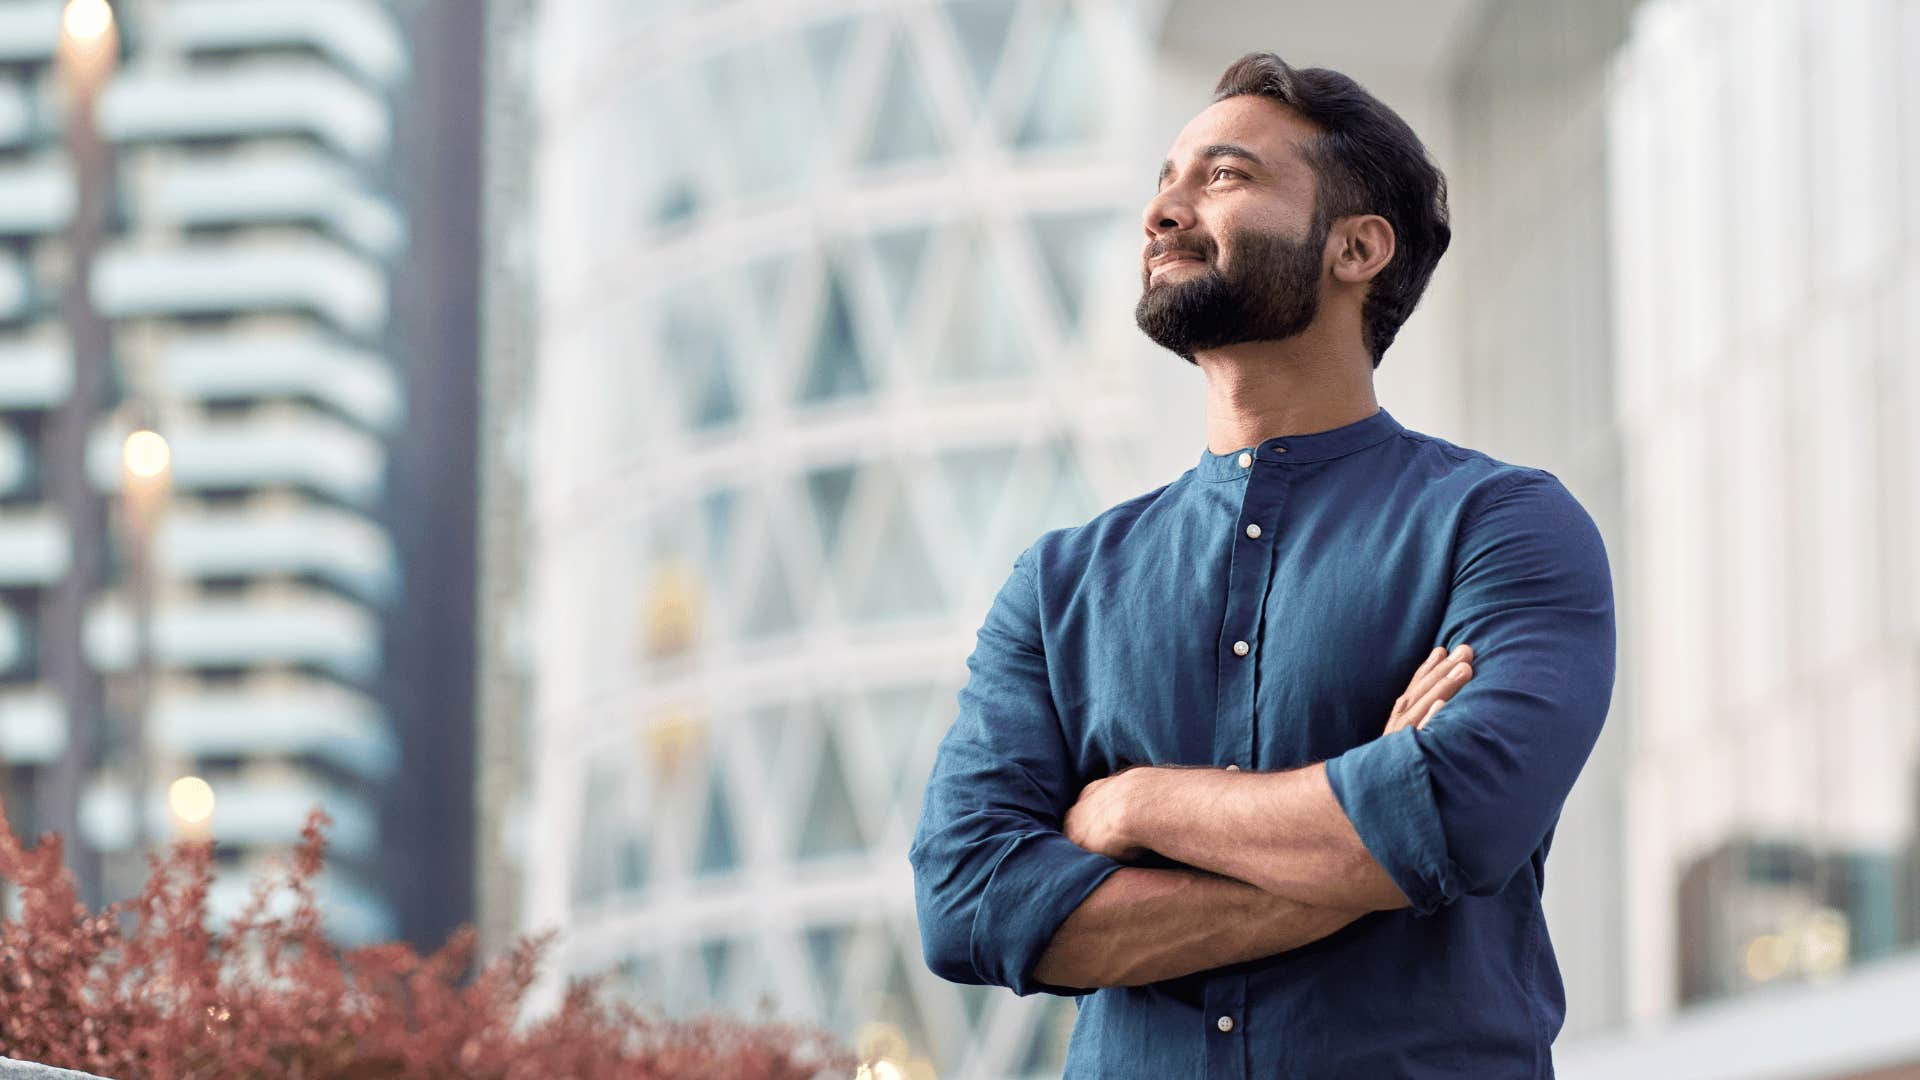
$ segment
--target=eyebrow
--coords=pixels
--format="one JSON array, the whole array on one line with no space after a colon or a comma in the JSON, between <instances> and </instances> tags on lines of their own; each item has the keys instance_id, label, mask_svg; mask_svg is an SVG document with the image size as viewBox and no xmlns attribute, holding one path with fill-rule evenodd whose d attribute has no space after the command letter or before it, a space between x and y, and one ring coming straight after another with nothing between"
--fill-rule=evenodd
<instances>
[{"instance_id":1,"label":"eyebrow","mask_svg":"<svg viewBox=\"0 0 1920 1080\"><path fill-rule=\"evenodd\" d=\"M1216 143L1204 147L1198 155L1201 160L1209 160L1221 157L1232 157L1242 159L1260 168L1269 168L1259 156L1249 149L1238 144ZM1156 189L1164 185L1165 181L1174 171L1174 162L1170 158L1164 161L1157 178Z\"/></svg>"}]
</instances>

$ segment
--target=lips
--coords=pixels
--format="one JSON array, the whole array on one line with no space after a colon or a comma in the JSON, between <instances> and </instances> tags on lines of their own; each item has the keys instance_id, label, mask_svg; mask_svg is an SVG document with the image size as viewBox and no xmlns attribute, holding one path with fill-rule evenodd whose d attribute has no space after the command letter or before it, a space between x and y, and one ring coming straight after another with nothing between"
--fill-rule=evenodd
<instances>
[{"instance_id":1,"label":"lips","mask_svg":"<svg viewBox=\"0 0 1920 1080\"><path fill-rule=\"evenodd\" d=\"M1156 258L1149 263L1149 270L1155 270L1174 263L1188 261L1204 261L1202 257L1193 253L1180 252L1167 254Z\"/></svg>"}]
</instances>

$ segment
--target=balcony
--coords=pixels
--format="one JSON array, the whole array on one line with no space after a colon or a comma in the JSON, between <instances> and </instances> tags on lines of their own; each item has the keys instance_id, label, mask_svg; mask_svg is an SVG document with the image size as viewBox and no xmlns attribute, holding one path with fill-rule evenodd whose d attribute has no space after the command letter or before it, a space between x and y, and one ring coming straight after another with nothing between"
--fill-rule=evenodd
<instances>
[{"instance_id":1,"label":"balcony","mask_svg":"<svg viewBox=\"0 0 1920 1080\"><path fill-rule=\"evenodd\" d=\"M16 338L0 343L0 410L17 411L53 409L63 403L71 392L74 374L71 352L63 338L49 337Z\"/></svg>"},{"instance_id":2,"label":"balcony","mask_svg":"<svg viewBox=\"0 0 1920 1080\"><path fill-rule=\"evenodd\" d=\"M313 490L355 506L370 506L383 489L385 452L381 442L348 422L306 407L288 404L278 409L258 411L243 418L170 427L166 432L171 458L171 483L176 490L293 487ZM101 491L118 491L121 481L124 432L115 427L97 427L88 444L88 474Z\"/></svg>"},{"instance_id":3,"label":"balcony","mask_svg":"<svg viewBox=\"0 0 1920 1080\"><path fill-rule=\"evenodd\" d=\"M0 236L37 236L57 233L67 225L75 205L75 188L70 169L62 157L50 155L0 169ZM4 118L0 116L0 130L5 127Z\"/></svg>"},{"instance_id":4,"label":"balcony","mask_svg":"<svg viewBox=\"0 0 1920 1080\"><path fill-rule=\"evenodd\" d=\"M31 685L0 690L0 758L9 764L45 765L56 761L65 750L67 741L67 716L60 695L51 686Z\"/></svg>"},{"instance_id":5,"label":"balcony","mask_svg":"<svg viewBox=\"0 0 1920 1080\"><path fill-rule=\"evenodd\" d=\"M38 507L26 510L0 511L0 587L51 586L65 574L70 560L69 532L64 521L52 509Z\"/></svg>"},{"instance_id":6,"label":"balcony","mask_svg":"<svg viewBox=\"0 0 1920 1080\"><path fill-rule=\"evenodd\" d=\"M166 577L191 579L276 576L289 577L311 576L325 580L378 607L397 593L399 571L391 540L383 528L357 513L291 499L280 506L271 504L219 511L180 507L167 512L156 538L157 563ZM4 519L0 519L0 581L6 573Z\"/></svg>"},{"instance_id":7,"label":"balcony","mask_svg":"<svg viewBox=\"0 0 1920 1080\"><path fill-rule=\"evenodd\" d=\"M390 361L379 354L316 337L250 334L246 335L201 335L173 338L160 348L161 381L176 396L190 401L274 398L303 398L321 402L340 413L352 417L371 432L394 433L404 413L404 393Z\"/></svg>"},{"instance_id":8,"label":"balcony","mask_svg":"<svg viewBox=\"0 0 1920 1080\"><path fill-rule=\"evenodd\" d=\"M323 62L283 58L268 58L219 70L180 69L129 71L116 76L105 90L98 105L101 131L114 142L135 143L198 139L238 139L283 135L310 136L356 163L372 164L388 151L392 127L384 102L360 83Z\"/></svg>"},{"instance_id":9,"label":"balcony","mask_svg":"<svg viewBox=\"0 0 1920 1080\"><path fill-rule=\"evenodd\" d=\"M276 148L271 152L251 152L220 156L197 156L156 163L139 193L141 220L200 227L291 223L320 225L372 257L386 258L398 251L405 238L404 221L390 203L366 191L350 170L322 152L306 148Z\"/></svg>"},{"instance_id":10,"label":"balcony","mask_svg":"<svg viewBox=\"0 0 1920 1080\"><path fill-rule=\"evenodd\" d=\"M383 709L362 694L322 680L300 676L254 680L240 690L166 689L156 694L152 720L155 742L168 751L186 758L280 756L307 757L322 761L371 783L389 778L398 764L398 747Z\"/></svg>"},{"instance_id":11,"label":"balcony","mask_svg":"<svg viewBox=\"0 0 1920 1080\"><path fill-rule=\"evenodd\" d=\"M254 0L177 0L168 7L169 38L186 52L230 52L261 48L308 47L377 85L391 86L406 74L407 56L401 35L380 5L362 0L281 0L270 5Z\"/></svg>"},{"instance_id":12,"label":"balcony","mask_svg":"<svg viewBox=\"0 0 1920 1080\"><path fill-rule=\"evenodd\" d=\"M278 584L256 588L238 596L171 598L154 603L152 640L155 663L161 667L242 668L263 665L299 665L315 667L349 680L367 680L377 674L380 658L380 631L376 615L365 606L309 586ZM86 617L83 633L87 658L103 670L126 671L135 661L134 623L129 609L118 599L97 601Z\"/></svg>"},{"instance_id":13,"label":"balcony","mask_svg":"<svg viewBox=\"0 0 1920 1080\"><path fill-rule=\"evenodd\" d=\"M117 318L211 315L287 310L312 312L352 335L374 336L382 329L387 315L387 284L380 266L318 235L295 235L233 243L199 244L165 248L138 248L121 245L104 251L96 265L92 289L96 304L104 314ZM4 317L11 294L0 280L0 317ZM24 277L14 307L23 310L27 299Z\"/></svg>"}]
</instances>

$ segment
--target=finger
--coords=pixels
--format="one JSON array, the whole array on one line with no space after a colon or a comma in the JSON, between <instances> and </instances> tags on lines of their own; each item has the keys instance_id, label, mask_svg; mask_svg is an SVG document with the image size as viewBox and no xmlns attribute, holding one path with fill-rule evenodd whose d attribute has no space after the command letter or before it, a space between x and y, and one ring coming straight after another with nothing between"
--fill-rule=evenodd
<instances>
[{"instance_id":1,"label":"finger","mask_svg":"<svg viewBox=\"0 0 1920 1080\"><path fill-rule=\"evenodd\" d=\"M1459 654L1447 653L1443 661L1434 665L1413 680L1407 695L1409 701L1415 704L1415 715L1419 716L1419 710L1425 707L1424 701L1433 687L1446 677L1459 665L1472 660L1472 651L1470 646L1463 644L1454 651Z\"/></svg>"},{"instance_id":2,"label":"finger","mask_svg":"<svg viewBox=\"0 0 1920 1080\"><path fill-rule=\"evenodd\" d=\"M1413 675L1410 683L1419 681L1422 677L1431 671L1447 654L1443 647L1436 646Z\"/></svg>"},{"instance_id":3,"label":"finger","mask_svg":"<svg viewBox=\"0 0 1920 1080\"><path fill-rule=\"evenodd\" d=\"M1390 711L1390 724L1387 731L1394 730L1395 724L1410 708L1414 701L1413 691L1423 680L1447 656L1445 648L1436 646L1428 655L1410 679L1408 690L1396 699Z\"/></svg>"},{"instance_id":4,"label":"finger","mask_svg":"<svg viewBox=\"0 0 1920 1080\"><path fill-rule=\"evenodd\" d=\"M1430 689L1413 703L1408 713L1415 719L1423 718L1436 702L1448 700L1472 675L1472 665L1463 661L1453 664L1442 678L1438 679Z\"/></svg>"},{"instance_id":5,"label":"finger","mask_svg":"<svg viewBox=\"0 0 1920 1080\"><path fill-rule=\"evenodd\" d=\"M1446 704L1446 700L1437 700L1428 708L1415 725L1418 728L1424 729L1428 721Z\"/></svg>"}]
</instances>

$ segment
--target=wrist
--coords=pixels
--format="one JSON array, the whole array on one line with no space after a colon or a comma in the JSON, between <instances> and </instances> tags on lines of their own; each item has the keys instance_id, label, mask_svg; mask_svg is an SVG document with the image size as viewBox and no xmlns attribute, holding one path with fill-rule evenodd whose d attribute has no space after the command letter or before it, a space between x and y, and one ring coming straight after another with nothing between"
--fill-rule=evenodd
<instances>
[{"instance_id":1,"label":"wrist","mask_svg":"<svg viewBox=\"0 0 1920 1080\"><path fill-rule=\"evenodd\" d=\"M1166 771L1154 766L1144 765L1128 770L1132 781L1121 817L1120 829L1124 843L1130 847L1154 850L1155 826L1155 809L1164 797L1161 783Z\"/></svg>"}]
</instances>

